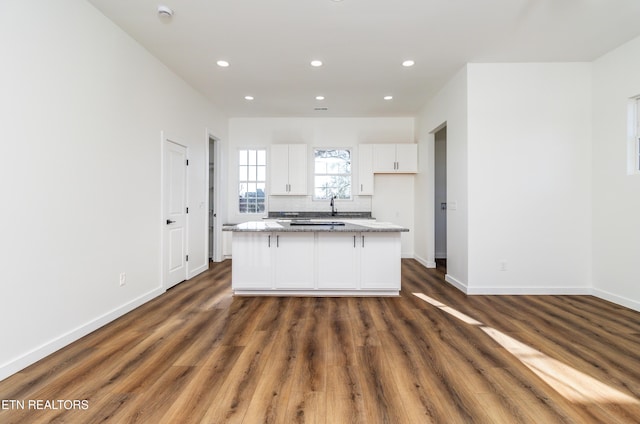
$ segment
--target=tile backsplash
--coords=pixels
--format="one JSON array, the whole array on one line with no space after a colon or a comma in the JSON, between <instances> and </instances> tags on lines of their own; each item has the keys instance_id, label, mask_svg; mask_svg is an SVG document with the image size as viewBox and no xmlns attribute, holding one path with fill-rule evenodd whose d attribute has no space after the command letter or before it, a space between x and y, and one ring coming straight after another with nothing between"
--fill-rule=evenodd
<instances>
[{"instance_id":1,"label":"tile backsplash","mask_svg":"<svg viewBox=\"0 0 640 424\"><path fill-rule=\"evenodd\" d=\"M327 212L331 211L329 200L313 200L311 196L268 196L268 208L269 212ZM340 212L371 212L372 206L372 196L355 196L350 200L335 200L335 207Z\"/></svg>"}]
</instances>

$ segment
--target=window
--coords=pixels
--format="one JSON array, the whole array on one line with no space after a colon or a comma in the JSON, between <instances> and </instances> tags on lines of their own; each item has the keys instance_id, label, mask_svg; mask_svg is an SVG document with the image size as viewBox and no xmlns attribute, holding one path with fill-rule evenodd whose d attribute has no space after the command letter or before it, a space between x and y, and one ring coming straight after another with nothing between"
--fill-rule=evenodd
<instances>
[{"instance_id":1,"label":"window","mask_svg":"<svg viewBox=\"0 0 640 424\"><path fill-rule=\"evenodd\" d=\"M314 149L314 199L319 200L329 199L333 196L339 199L351 199L351 154L350 150L342 149Z\"/></svg>"},{"instance_id":2,"label":"window","mask_svg":"<svg viewBox=\"0 0 640 424\"><path fill-rule=\"evenodd\" d=\"M262 149L254 150L239 150L239 213L260 213L265 211L266 164L266 150Z\"/></svg>"}]
</instances>

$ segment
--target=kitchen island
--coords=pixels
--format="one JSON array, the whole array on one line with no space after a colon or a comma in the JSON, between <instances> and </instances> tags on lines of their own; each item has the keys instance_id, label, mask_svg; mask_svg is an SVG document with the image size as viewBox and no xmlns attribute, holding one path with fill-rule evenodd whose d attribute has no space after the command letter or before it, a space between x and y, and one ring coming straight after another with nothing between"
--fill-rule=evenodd
<instances>
[{"instance_id":1,"label":"kitchen island","mask_svg":"<svg viewBox=\"0 0 640 424\"><path fill-rule=\"evenodd\" d=\"M400 289L401 241L400 234L408 229L389 223L367 220L296 219L272 221L253 221L224 228L233 232L232 288L235 295L306 296L398 296Z\"/></svg>"}]
</instances>

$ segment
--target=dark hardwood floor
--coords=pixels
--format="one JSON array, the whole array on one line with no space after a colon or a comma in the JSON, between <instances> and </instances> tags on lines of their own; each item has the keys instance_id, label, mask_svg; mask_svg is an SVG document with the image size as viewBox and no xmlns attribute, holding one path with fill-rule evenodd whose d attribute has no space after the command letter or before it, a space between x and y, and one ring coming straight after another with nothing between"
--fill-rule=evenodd
<instances>
[{"instance_id":1,"label":"dark hardwood floor","mask_svg":"<svg viewBox=\"0 0 640 424\"><path fill-rule=\"evenodd\" d=\"M231 261L211 265L208 272L182 284L132 312L0 383L0 423L327 423L406 424L433 423L640 423L640 313L588 296L466 296L443 281L442 269L426 269L414 260L402 260L402 296L395 298L235 298L230 295Z\"/></svg>"}]
</instances>

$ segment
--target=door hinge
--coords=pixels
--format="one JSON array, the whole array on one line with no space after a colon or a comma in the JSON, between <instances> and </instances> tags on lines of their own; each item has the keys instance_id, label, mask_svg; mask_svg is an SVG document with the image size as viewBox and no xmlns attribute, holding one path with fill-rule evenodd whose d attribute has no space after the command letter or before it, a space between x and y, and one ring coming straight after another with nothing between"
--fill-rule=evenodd
<instances>
[{"instance_id":1,"label":"door hinge","mask_svg":"<svg viewBox=\"0 0 640 424\"><path fill-rule=\"evenodd\" d=\"M186 159L186 166L189 166L189 161L190 160Z\"/></svg>"},{"instance_id":2,"label":"door hinge","mask_svg":"<svg viewBox=\"0 0 640 424\"><path fill-rule=\"evenodd\" d=\"M189 258L188 254L187 256L186 254L186 260L188 263Z\"/></svg>"},{"instance_id":3,"label":"door hinge","mask_svg":"<svg viewBox=\"0 0 640 424\"><path fill-rule=\"evenodd\" d=\"M186 212L188 215L189 211L189 209L187 206L186 208Z\"/></svg>"}]
</instances>

